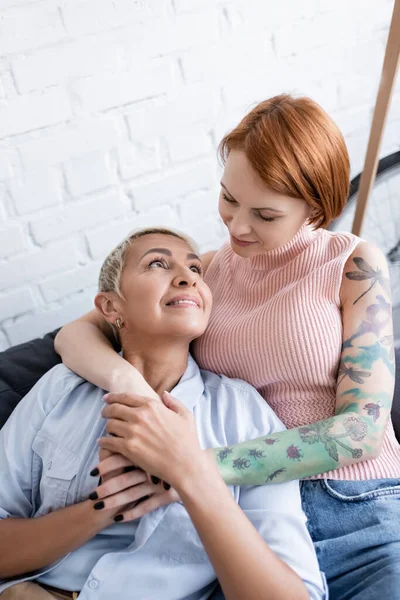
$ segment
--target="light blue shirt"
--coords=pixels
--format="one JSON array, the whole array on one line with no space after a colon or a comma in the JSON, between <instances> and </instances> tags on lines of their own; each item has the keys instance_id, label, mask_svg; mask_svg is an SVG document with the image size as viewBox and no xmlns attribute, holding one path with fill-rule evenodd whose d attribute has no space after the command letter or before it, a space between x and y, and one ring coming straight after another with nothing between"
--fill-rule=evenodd
<instances>
[{"instance_id":1,"label":"light blue shirt","mask_svg":"<svg viewBox=\"0 0 400 600\"><path fill-rule=\"evenodd\" d=\"M35 518L86 499L98 482L88 474L98 462L98 439L105 432L105 421L101 416L103 391L79 377L63 365L58 365L46 374L19 404L0 433L0 519L11 517ZM215 573L196 531L182 503L178 502L158 509L135 522L114 524L56 563L24 576L0 582L0 593L12 584L30 579L37 579L63 589L81 590L80 600L197 600L223 598ZM187 370L172 393L193 412L202 448L227 446L282 430L284 426L254 388L247 383L200 370L190 356ZM314 548L306 527L306 519L302 510L298 481L274 485L245 487L229 486L230 491L247 516L272 550L295 571L306 584L312 600L326 599L325 584L319 570Z\"/></svg>"}]
</instances>

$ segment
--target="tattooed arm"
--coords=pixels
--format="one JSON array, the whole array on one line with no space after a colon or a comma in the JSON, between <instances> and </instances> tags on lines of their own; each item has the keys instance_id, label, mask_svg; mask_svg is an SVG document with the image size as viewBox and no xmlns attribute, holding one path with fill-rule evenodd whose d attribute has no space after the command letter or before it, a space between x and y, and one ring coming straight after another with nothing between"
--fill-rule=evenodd
<instances>
[{"instance_id":1,"label":"tattooed arm","mask_svg":"<svg viewBox=\"0 0 400 600\"><path fill-rule=\"evenodd\" d=\"M341 288L343 342L340 365L338 372L335 415L321 421L230 447L214 450L219 468L226 483L246 485L269 483L277 483L319 474L342 466L376 458L379 454L390 412L394 385L394 360L389 281L385 258L380 251L367 243L361 242L346 263Z\"/></svg>"}]
</instances>

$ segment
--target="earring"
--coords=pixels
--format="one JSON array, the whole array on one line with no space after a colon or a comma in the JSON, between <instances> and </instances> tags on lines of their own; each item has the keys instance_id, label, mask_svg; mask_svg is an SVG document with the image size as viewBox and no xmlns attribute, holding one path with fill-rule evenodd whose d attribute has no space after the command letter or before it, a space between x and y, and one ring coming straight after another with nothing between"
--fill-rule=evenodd
<instances>
[{"instance_id":1,"label":"earring","mask_svg":"<svg viewBox=\"0 0 400 600\"><path fill-rule=\"evenodd\" d=\"M120 318L117 318L116 321L116 325L119 330L123 328L123 324Z\"/></svg>"}]
</instances>

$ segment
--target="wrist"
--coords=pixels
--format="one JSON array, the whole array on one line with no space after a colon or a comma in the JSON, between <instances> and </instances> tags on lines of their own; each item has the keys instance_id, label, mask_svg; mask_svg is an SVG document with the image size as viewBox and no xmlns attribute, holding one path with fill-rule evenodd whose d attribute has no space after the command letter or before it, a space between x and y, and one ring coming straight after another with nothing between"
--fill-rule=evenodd
<instances>
[{"instance_id":1,"label":"wrist","mask_svg":"<svg viewBox=\"0 0 400 600\"><path fill-rule=\"evenodd\" d=\"M174 482L173 486L178 493L182 498L187 495L196 495L202 490L213 485L215 483L219 484L223 482L218 470L212 449L202 451L195 463L192 461L189 468L182 470L178 481Z\"/></svg>"}]
</instances>

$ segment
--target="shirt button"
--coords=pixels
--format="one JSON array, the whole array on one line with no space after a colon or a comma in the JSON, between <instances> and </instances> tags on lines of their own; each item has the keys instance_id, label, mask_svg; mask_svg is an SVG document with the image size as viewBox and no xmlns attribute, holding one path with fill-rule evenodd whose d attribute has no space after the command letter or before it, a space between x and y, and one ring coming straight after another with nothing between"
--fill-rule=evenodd
<instances>
[{"instance_id":1,"label":"shirt button","mask_svg":"<svg viewBox=\"0 0 400 600\"><path fill-rule=\"evenodd\" d=\"M97 580L93 579L89 581L89 586L91 589L95 589L98 587L98 583Z\"/></svg>"},{"instance_id":2,"label":"shirt button","mask_svg":"<svg viewBox=\"0 0 400 600\"><path fill-rule=\"evenodd\" d=\"M50 460L47 464L47 469L50 470L52 466L52 461Z\"/></svg>"}]
</instances>

